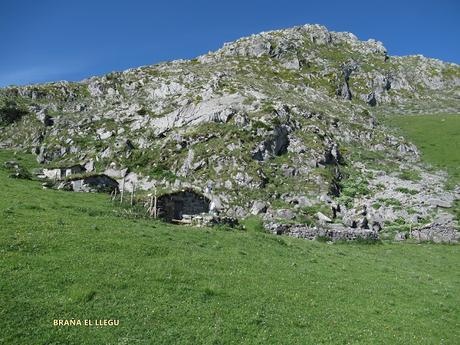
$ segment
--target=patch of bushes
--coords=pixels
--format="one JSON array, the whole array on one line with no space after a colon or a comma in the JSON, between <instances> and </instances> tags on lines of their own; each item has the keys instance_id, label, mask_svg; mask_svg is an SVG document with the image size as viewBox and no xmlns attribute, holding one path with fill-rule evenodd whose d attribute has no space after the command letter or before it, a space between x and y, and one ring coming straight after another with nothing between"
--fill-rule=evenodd
<instances>
[{"instance_id":1,"label":"patch of bushes","mask_svg":"<svg viewBox=\"0 0 460 345\"><path fill-rule=\"evenodd\" d=\"M267 113L271 113L275 111L275 110L274 106L270 103L264 103L261 108L262 111Z\"/></svg>"},{"instance_id":2,"label":"patch of bushes","mask_svg":"<svg viewBox=\"0 0 460 345\"><path fill-rule=\"evenodd\" d=\"M378 210L381 206L381 204L377 202L377 203L372 204L372 208L376 210Z\"/></svg>"},{"instance_id":3,"label":"patch of bushes","mask_svg":"<svg viewBox=\"0 0 460 345\"><path fill-rule=\"evenodd\" d=\"M164 178L170 181L175 180L177 177L169 168L164 165L160 164L156 164L149 172L149 175L153 177L160 178Z\"/></svg>"},{"instance_id":4,"label":"patch of bushes","mask_svg":"<svg viewBox=\"0 0 460 345\"><path fill-rule=\"evenodd\" d=\"M331 238L327 236L319 236L319 235L315 237L315 240L319 242L325 243L331 241Z\"/></svg>"},{"instance_id":5,"label":"patch of bushes","mask_svg":"<svg viewBox=\"0 0 460 345\"><path fill-rule=\"evenodd\" d=\"M23 108L16 103L17 102L12 101L8 100L10 101L6 101L2 107L0 107L0 124L4 125L8 125L14 123L18 121L29 112Z\"/></svg>"},{"instance_id":6,"label":"patch of bushes","mask_svg":"<svg viewBox=\"0 0 460 345\"><path fill-rule=\"evenodd\" d=\"M360 195L366 195L370 193L370 191L367 187L367 183L363 181L348 181L347 183L343 184L342 185L342 193L344 196L348 196L352 198L354 198Z\"/></svg>"},{"instance_id":7,"label":"patch of bushes","mask_svg":"<svg viewBox=\"0 0 460 345\"><path fill-rule=\"evenodd\" d=\"M308 226L314 226L316 223L315 219L310 215L308 215L302 214L297 217L297 221L302 224L304 224Z\"/></svg>"},{"instance_id":8,"label":"patch of bushes","mask_svg":"<svg viewBox=\"0 0 460 345\"><path fill-rule=\"evenodd\" d=\"M401 187L397 188L396 187L396 191L406 194L414 195L418 194L418 191L416 190L411 190L407 188Z\"/></svg>"},{"instance_id":9,"label":"patch of bushes","mask_svg":"<svg viewBox=\"0 0 460 345\"><path fill-rule=\"evenodd\" d=\"M401 179L410 181L414 181L416 182L421 180L421 177L419 172L418 171L410 170L405 170L400 173L399 176Z\"/></svg>"},{"instance_id":10,"label":"patch of bushes","mask_svg":"<svg viewBox=\"0 0 460 345\"><path fill-rule=\"evenodd\" d=\"M349 207L352 203L355 198L360 196L367 195L371 192L368 187L368 181L363 178L362 176L356 177L350 176L340 182L339 185L340 189L340 193L339 202Z\"/></svg>"},{"instance_id":11,"label":"patch of bushes","mask_svg":"<svg viewBox=\"0 0 460 345\"><path fill-rule=\"evenodd\" d=\"M388 207L389 206L394 206L399 207L401 206L401 202L398 200L393 198L389 198L385 199L383 198L379 198L378 201Z\"/></svg>"},{"instance_id":12,"label":"patch of bushes","mask_svg":"<svg viewBox=\"0 0 460 345\"><path fill-rule=\"evenodd\" d=\"M394 221L395 226L396 225L404 225L406 224L406 220L404 218L400 217L398 218Z\"/></svg>"},{"instance_id":13,"label":"patch of bushes","mask_svg":"<svg viewBox=\"0 0 460 345\"><path fill-rule=\"evenodd\" d=\"M198 103L202 102L203 99L201 95L197 95L194 99L194 104L198 104Z\"/></svg>"},{"instance_id":14,"label":"patch of bushes","mask_svg":"<svg viewBox=\"0 0 460 345\"><path fill-rule=\"evenodd\" d=\"M245 229L250 232L265 232L265 229L263 225L263 221L257 216L250 216L246 218L241 222Z\"/></svg>"},{"instance_id":15,"label":"patch of bushes","mask_svg":"<svg viewBox=\"0 0 460 345\"><path fill-rule=\"evenodd\" d=\"M268 131L272 130L271 126L263 122L258 120L254 120L253 122L252 120L252 128L256 130L260 128L260 129L264 129Z\"/></svg>"},{"instance_id":16,"label":"patch of bushes","mask_svg":"<svg viewBox=\"0 0 460 345\"><path fill-rule=\"evenodd\" d=\"M317 205L307 206L302 208L302 211L307 215L313 216L320 212L329 217L332 218L332 211L331 207L328 206L323 204L315 204Z\"/></svg>"},{"instance_id":17,"label":"patch of bushes","mask_svg":"<svg viewBox=\"0 0 460 345\"><path fill-rule=\"evenodd\" d=\"M31 180L32 178L32 176L29 171L22 167L18 167L16 170L9 175L12 178L20 179L24 179Z\"/></svg>"},{"instance_id":18,"label":"patch of bushes","mask_svg":"<svg viewBox=\"0 0 460 345\"><path fill-rule=\"evenodd\" d=\"M3 163L3 168L9 173L9 177L13 178L22 179L26 179L31 180L32 176L30 172L24 167L17 162L15 161L8 161Z\"/></svg>"}]
</instances>

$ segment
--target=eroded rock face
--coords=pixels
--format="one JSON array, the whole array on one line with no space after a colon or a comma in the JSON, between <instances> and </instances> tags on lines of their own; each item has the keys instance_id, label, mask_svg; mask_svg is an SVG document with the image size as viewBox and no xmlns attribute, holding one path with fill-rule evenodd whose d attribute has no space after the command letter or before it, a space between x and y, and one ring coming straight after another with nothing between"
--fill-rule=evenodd
<instances>
[{"instance_id":1,"label":"eroded rock face","mask_svg":"<svg viewBox=\"0 0 460 345\"><path fill-rule=\"evenodd\" d=\"M11 115L6 109L21 109L21 116L13 121L0 121L0 147L26 150L36 153L38 162L46 164L82 164L88 172L105 174L123 184L127 192L134 188L149 191L155 187L169 191L185 188L202 191L211 202L211 209L224 216L241 217L258 214L267 222L283 226L287 223L299 225L291 232L296 236L311 238L313 232L321 230L321 236L350 238L352 232L372 237L375 232L384 235L391 226L413 226L411 230L399 231L406 237L410 231L421 231L421 238L431 230L442 234L455 223L423 229L422 222L433 223L439 210L451 207L460 193L443 189L444 175L426 171L420 163L419 153L414 145L376 121L376 113L443 112L460 112L460 66L418 56L390 57L382 44L376 40L361 41L351 33L332 32L319 25L306 25L289 29L265 32L226 44L220 49L189 61L181 60L116 72L75 83L64 82L0 89L0 112L3 117ZM420 181L408 181L388 171L388 165L416 171L420 176ZM332 226L314 230L316 222Z\"/></svg>"},{"instance_id":2,"label":"eroded rock face","mask_svg":"<svg viewBox=\"0 0 460 345\"><path fill-rule=\"evenodd\" d=\"M284 126L279 126L274 128L270 133L269 131L267 138L257 146L257 147L253 152L253 158L259 161L263 161L275 156L278 156L287 152L287 149L289 145L289 140L288 136L289 132L288 128Z\"/></svg>"},{"instance_id":3,"label":"eroded rock face","mask_svg":"<svg viewBox=\"0 0 460 345\"><path fill-rule=\"evenodd\" d=\"M266 212L267 210L267 203L259 200L255 201L254 202L250 211L252 215L258 215Z\"/></svg>"},{"instance_id":4,"label":"eroded rock face","mask_svg":"<svg viewBox=\"0 0 460 345\"><path fill-rule=\"evenodd\" d=\"M156 134L162 134L176 127L193 126L208 122L226 123L241 107L241 103L245 99L238 95L230 95L222 97L216 98L196 104L190 104L178 109L167 115L158 119L154 119L150 122L153 127Z\"/></svg>"},{"instance_id":5,"label":"eroded rock face","mask_svg":"<svg viewBox=\"0 0 460 345\"><path fill-rule=\"evenodd\" d=\"M128 172L128 168L121 168L116 165L117 164L113 162L105 169L104 174L110 177L117 179L121 179L126 176ZM90 162L90 168L92 167L93 169L87 171L93 171L94 169L94 162L92 165Z\"/></svg>"}]
</instances>

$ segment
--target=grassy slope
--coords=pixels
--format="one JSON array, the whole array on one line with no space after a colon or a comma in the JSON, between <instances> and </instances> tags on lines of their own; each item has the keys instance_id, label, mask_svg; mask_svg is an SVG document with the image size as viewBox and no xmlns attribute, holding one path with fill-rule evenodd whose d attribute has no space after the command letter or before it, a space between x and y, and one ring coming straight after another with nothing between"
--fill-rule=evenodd
<instances>
[{"instance_id":1,"label":"grassy slope","mask_svg":"<svg viewBox=\"0 0 460 345\"><path fill-rule=\"evenodd\" d=\"M403 134L416 145L421 151L423 160L435 166L446 170L449 174L451 178L451 184L460 183L460 115L428 115L406 116L399 116L387 117L384 121L392 126L400 128Z\"/></svg>"},{"instance_id":2,"label":"grassy slope","mask_svg":"<svg viewBox=\"0 0 460 345\"><path fill-rule=\"evenodd\" d=\"M385 244L380 245L328 244L274 236L258 232L184 228L145 220L135 220L116 217L106 196L43 190L37 182L12 180L0 169L0 329L0 344L335 344L456 344L459 338L460 300L458 292L460 277L458 267L459 247L443 245ZM120 319L120 326L112 328L52 327L54 318L104 319ZM10 154L0 151L0 163L9 158Z\"/></svg>"}]
</instances>

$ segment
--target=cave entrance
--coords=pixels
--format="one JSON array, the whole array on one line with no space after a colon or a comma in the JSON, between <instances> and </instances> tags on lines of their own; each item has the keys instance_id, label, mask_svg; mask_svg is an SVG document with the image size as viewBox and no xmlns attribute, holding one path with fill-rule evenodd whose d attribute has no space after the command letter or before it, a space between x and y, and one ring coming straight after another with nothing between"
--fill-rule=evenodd
<instances>
[{"instance_id":1,"label":"cave entrance","mask_svg":"<svg viewBox=\"0 0 460 345\"><path fill-rule=\"evenodd\" d=\"M184 215L197 215L203 213L208 213L209 211L210 200L203 195L192 190L186 190L162 195L158 199L158 216L163 219L169 222L173 222L182 220Z\"/></svg>"}]
</instances>

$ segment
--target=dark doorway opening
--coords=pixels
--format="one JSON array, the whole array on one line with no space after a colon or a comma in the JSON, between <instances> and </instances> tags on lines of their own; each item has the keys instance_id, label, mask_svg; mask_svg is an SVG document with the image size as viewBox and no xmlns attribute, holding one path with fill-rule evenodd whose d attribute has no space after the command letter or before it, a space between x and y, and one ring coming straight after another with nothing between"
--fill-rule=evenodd
<instances>
[{"instance_id":1,"label":"dark doorway opening","mask_svg":"<svg viewBox=\"0 0 460 345\"><path fill-rule=\"evenodd\" d=\"M183 219L183 215L195 215L203 213L208 213L209 211L210 200L203 195L192 190L186 190L163 195L158 198L158 216L166 221L170 222Z\"/></svg>"}]
</instances>

